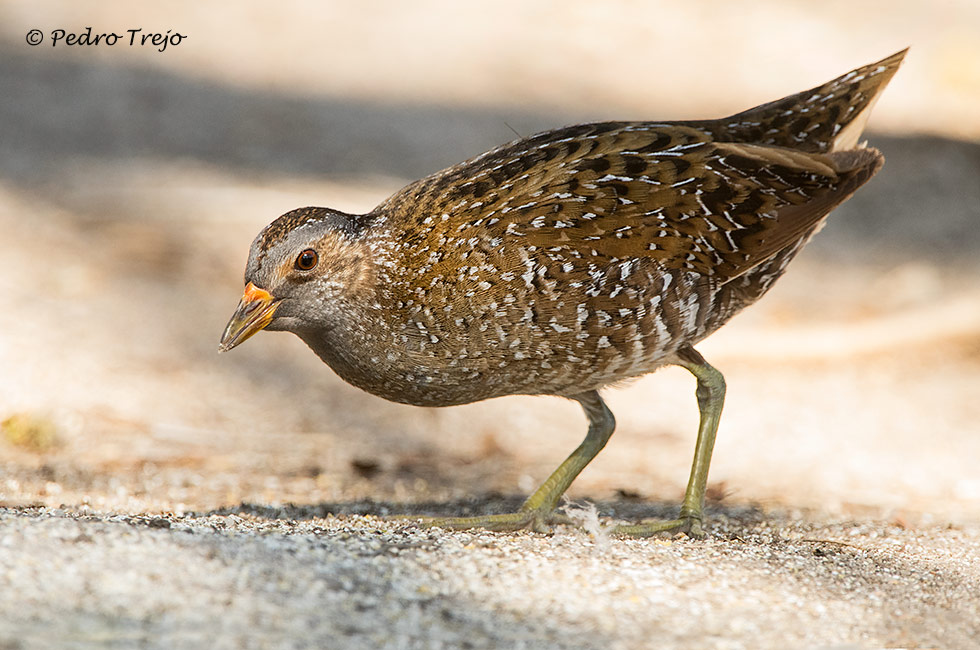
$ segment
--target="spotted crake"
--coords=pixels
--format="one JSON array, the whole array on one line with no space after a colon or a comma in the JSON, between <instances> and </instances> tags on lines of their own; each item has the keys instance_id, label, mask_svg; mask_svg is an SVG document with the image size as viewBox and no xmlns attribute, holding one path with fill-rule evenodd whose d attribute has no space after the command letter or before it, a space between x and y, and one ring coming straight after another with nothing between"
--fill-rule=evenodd
<instances>
[{"instance_id":1,"label":"spotted crake","mask_svg":"<svg viewBox=\"0 0 980 650\"><path fill-rule=\"evenodd\" d=\"M263 230L252 244L245 274L246 292L222 339L220 349L230 349L261 329L293 331L346 381L382 398L415 405L449 406L512 394L557 395L579 400L591 422L585 440L515 513L429 519L421 523L457 528L544 529L561 518L554 512L561 495L610 438L615 420L597 392L604 386L675 363L695 374L701 418L690 480L678 519L619 526L616 532L634 535L680 530L700 536L708 469L725 393L724 378L692 347L768 290L833 209L881 169L884 156L858 142L872 106L904 58L904 51L812 89L718 120L669 122L607 122L570 126L517 140L408 185L367 214L348 214L326 208L303 208L284 214Z\"/></svg>"}]
</instances>

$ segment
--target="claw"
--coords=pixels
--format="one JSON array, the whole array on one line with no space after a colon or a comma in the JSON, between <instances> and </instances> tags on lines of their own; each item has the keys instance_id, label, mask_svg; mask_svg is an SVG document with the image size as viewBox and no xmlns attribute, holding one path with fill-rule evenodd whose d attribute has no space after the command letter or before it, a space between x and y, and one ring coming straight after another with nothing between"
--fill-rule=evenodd
<instances>
[{"instance_id":1,"label":"claw","mask_svg":"<svg viewBox=\"0 0 980 650\"><path fill-rule=\"evenodd\" d=\"M648 537L663 533L685 533L689 538L700 539L705 536L701 517L686 516L674 520L656 521L616 526L612 531L612 535L628 537Z\"/></svg>"},{"instance_id":2,"label":"claw","mask_svg":"<svg viewBox=\"0 0 980 650\"><path fill-rule=\"evenodd\" d=\"M390 517L395 520L410 522L425 528L435 527L456 530L463 530L479 528L499 532L511 532L521 530L530 530L537 533L548 534L552 533L554 525L571 523L567 517L554 513L545 513L533 510L522 510L514 513L510 513L465 517L428 517L404 515Z\"/></svg>"}]
</instances>

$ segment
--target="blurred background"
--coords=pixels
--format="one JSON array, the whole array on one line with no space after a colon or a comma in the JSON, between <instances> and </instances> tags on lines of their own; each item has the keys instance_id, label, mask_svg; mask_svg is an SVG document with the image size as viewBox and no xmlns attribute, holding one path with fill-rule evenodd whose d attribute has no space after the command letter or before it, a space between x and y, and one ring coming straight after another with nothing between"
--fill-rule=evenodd
<instances>
[{"instance_id":1,"label":"blurred background","mask_svg":"<svg viewBox=\"0 0 980 650\"><path fill-rule=\"evenodd\" d=\"M217 356L217 340L240 295L248 245L259 229L284 211L309 204L365 212L404 184L521 135L580 121L719 117L811 87L910 45L910 55L874 111L867 138L887 156L885 170L834 216L766 298L699 347L730 385L709 485L715 502L898 520L980 518L980 186L980 5L973 0L922 1L604 2L337 2L149 3L4 0L0 13L0 505L60 504L126 512L204 510L240 504L349 504L368 499L408 504L528 493L579 443L587 425L577 405L560 399L516 397L439 410L391 404L344 384L293 335L264 333L230 354ZM571 488L570 496L605 502L675 503L684 490L698 421L693 378L671 368L606 393L620 425L608 447ZM51 46L51 31L82 32L180 33L187 38L161 52L152 45ZM42 31L41 45L26 42L32 28Z\"/></svg>"}]
</instances>

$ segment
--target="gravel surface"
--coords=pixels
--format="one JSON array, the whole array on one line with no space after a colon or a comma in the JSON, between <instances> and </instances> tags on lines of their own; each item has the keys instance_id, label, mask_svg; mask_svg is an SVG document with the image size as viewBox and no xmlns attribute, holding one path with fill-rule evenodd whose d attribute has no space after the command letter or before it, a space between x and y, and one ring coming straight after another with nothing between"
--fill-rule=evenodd
<instances>
[{"instance_id":1,"label":"gravel surface","mask_svg":"<svg viewBox=\"0 0 980 650\"><path fill-rule=\"evenodd\" d=\"M0 511L0 574L5 585L17 585L16 597L0 600L0 647L431 648L603 648L971 647L980 634L980 528L930 527L912 530L881 522L816 522L770 514L766 517L717 515L708 539L612 540L568 528L553 535L428 531L359 515L318 517L298 509L176 516L109 515L61 510Z\"/></svg>"},{"instance_id":2,"label":"gravel surface","mask_svg":"<svg viewBox=\"0 0 980 650\"><path fill-rule=\"evenodd\" d=\"M229 6L180 0L161 4L8 0L0 4L0 295L0 650L63 648L728 648L765 649L980 648L980 288L980 47L977 2L882 2L635 3L499 2L490 10L477 3L320 3L297 0ZM554 398L515 397L448 409L420 409L382 402L341 382L293 336L262 334L229 355L216 355L217 339L238 299L248 242L273 217L303 204L366 211L404 183L524 133L588 119L715 117L799 90L912 44L910 55L871 117L869 140L886 154L885 170L840 210L766 298L698 347L727 377L729 390L710 477L707 539L608 540L602 529L615 521L672 516L684 490L697 423L694 383L687 372L672 368L606 392L618 432L569 491L583 525L546 534L427 531L378 518L388 514L471 514L512 510L583 437L586 425L577 404ZM28 46L27 30L84 29L174 29L190 37L172 49Z\"/></svg>"}]
</instances>

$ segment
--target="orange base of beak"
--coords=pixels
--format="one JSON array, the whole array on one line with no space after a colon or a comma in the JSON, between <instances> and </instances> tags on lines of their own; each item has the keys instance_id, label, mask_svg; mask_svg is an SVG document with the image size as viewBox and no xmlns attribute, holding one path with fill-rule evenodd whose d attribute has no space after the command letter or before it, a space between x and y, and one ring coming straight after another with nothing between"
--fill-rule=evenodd
<instances>
[{"instance_id":1,"label":"orange base of beak","mask_svg":"<svg viewBox=\"0 0 980 650\"><path fill-rule=\"evenodd\" d=\"M268 291L257 287L250 281L246 286L243 296L236 311L231 318L222 336L219 346L219 352L227 351L237 346L259 331L266 327L272 321L276 309L279 304Z\"/></svg>"}]
</instances>

